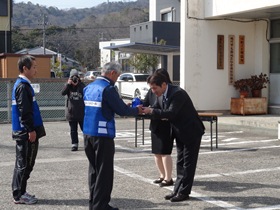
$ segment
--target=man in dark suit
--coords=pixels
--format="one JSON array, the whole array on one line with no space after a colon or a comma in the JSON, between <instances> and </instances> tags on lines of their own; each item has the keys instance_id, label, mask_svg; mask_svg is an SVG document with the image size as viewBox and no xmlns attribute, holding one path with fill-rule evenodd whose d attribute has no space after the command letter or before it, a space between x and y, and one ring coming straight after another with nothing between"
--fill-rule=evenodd
<instances>
[{"instance_id":1,"label":"man in dark suit","mask_svg":"<svg viewBox=\"0 0 280 210\"><path fill-rule=\"evenodd\" d=\"M189 96L184 90L179 87L167 83L165 75L155 73L149 80L149 84L153 92L158 96L163 95L164 109L155 109L147 107L143 108L145 113L151 115L152 119L166 119L171 123L173 135L176 139L177 151L177 177L173 192L170 194L165 196L165 199L169 200L172 202L177 202L189 199L189 196L193 183L200 146L202 136L204 133L205 128L197 113Z\"/></svg>"}]
</instances>

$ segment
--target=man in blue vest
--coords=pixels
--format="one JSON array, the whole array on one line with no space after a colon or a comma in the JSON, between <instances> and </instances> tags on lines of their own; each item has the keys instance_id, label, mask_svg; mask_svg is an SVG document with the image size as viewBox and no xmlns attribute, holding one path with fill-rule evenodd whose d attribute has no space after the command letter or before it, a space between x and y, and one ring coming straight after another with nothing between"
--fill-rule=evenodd
<instances>
[{"instance_id":1,"label":"man in blue vest","mask_svg":"<svg viewBox=\"0 0 280 210\"><path fill-rule=\"evenodd\" d=\"M109 205L111 197L111 193L113 186L113 178L114 166L113 162L115 150L114 138L115 136L115 122L114 117L115 113L121 116L137 116L138 114L142 114L142 106L134 107L130 107L123 102L115 88L114 84L121 72L121 65L114 62L110 62L105 64L102 70L102 76L96 78L96 80L84 88L85 115L84 118L84 127L83 131L84 135L85 152L89 161L89 170L88 174L89 178L89 187L90 191L89 202L89 210L118 210L118 208L114 208Z\"/></svg>"},{"instance_id":2,"label":"man in blue vest","mask_svg":"<svg viewBox=\"0 0 280 210\"><path fill-rule=\"evenodd\" d=\"M12 136L16 143L16 159L12 183L12 189L15 204L32 204L37 203L37 199L34 195L30 195L26 190L27 184L30 174L34 167L38 149L39 142L38 139L46 135L38 105L35 99L34 91L31 85L31 80L35 77L37 70L37 66L35 58L29 55L26 55L19 58L18 65L20 74L14 85L12 95Z\"/></svg>"}]
</instances>

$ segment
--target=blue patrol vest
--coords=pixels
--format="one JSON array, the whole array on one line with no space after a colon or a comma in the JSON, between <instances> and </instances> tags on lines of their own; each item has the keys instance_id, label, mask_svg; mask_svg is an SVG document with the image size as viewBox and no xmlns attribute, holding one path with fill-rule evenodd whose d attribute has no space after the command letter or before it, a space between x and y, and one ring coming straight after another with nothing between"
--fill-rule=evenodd
<instances>
[{"instance_id":1,"label":"blue patrol vest","mask_svg":"<svg viewBox=\"0 0 280 210\"><path fill-rule=\"evenodd\" d=\"M110 85L110 81L109 81L105 78L99 77L92 83L91 83L84 88L84 95L85 111L83 131L84 134L92 136L97 136L113 138L115 137L115 123L114 116L112 116L110 120L106 119L102 114L102 98L103 92L105 88L106 87Z\"/></svg>"},{"instance_id":2,"label":"blue patrol vest","mask_svg":"<svg viewBox=\"0 0 280 210\"><path fill-rule=\"evenodd\" d=\"M29 84L29 82L22 78L18 78L15 84L14 85L12 95L12 130L15 131L21 131L25 130L24 126L20 123L20 118L21 118L18 106L16 103L16 99L15 95L16 89L20 83L25 83ZM34 127L42 126L43 124L40 112L35 96L33 88L30 86L32 91L33 103L32 107L33 111L33 119Z\"/></svg>"}]
</instances>

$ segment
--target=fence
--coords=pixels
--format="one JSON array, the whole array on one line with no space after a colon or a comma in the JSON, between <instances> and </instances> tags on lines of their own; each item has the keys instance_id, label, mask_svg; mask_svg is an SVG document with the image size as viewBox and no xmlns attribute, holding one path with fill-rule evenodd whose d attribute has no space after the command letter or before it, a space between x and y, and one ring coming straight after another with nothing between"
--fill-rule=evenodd
<instances>
[{"instance_id":1,"label":"fence","mask_svg":"<svg viewBox=\"0 0 280 210\"><path fill-rule=\"evenodd\" d=\"M36 85L34 89L40 91L36 95L36 99L40 109L43 120L46 121L65 120L65 97L61 95L61 91L66 82L66 79L38 79L31 82ZM13 85L16 79L0 79L0 123L11 123L11 96Z\"/></svg>"},{"instance_id":2,"label":"fence","mask_svg":"<svg viewBox=\"0 0 280 210\"><path fill-rule=\"evenodd\" d=\"M67 79L59 79L55 78L53 79L36 79L32 80L32 84L34 85L34 89L40 91L36 95L36 99L38 104L40 108L41 114L44 121L50 121L65 120L65 97L61 95L61 91L66 82ZM16 79L0 79L0 123L11 123L11 98L12 90L15 80ZM179 85L179 81L174 81L172 84Z\"/></svg>"}]
</instances>

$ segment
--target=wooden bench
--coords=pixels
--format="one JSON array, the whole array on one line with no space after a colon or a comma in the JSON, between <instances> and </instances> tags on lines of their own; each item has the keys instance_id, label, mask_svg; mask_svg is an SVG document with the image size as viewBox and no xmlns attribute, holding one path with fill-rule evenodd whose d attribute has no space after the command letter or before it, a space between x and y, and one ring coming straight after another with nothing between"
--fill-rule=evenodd
<instances>
[{"instance_id":1,"label":"wooden bench","mask_svg":"<svg viewBox=\"0 0 280 210\"><path fill-rule=\"evenodd\" d=\"M198 112L198 114L199 116L202 121L206 121L210 123L210 135L211 143L210 141L211 151L213 150L213 125L211 124L215 123L216 124L215 127L216 138L215 136L216 144L216 148L218 148L218 116L221 116L222 114L223 113L206 112Z\"/></svg>"}]
</instances>

